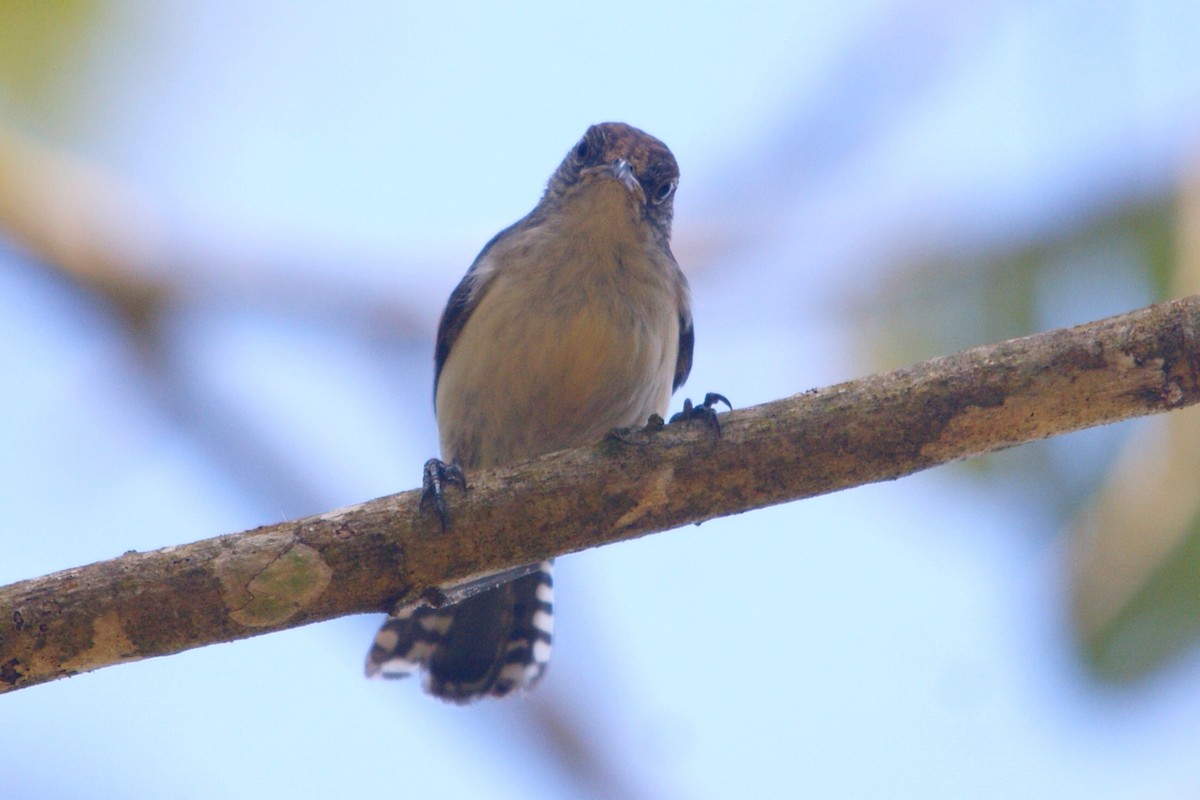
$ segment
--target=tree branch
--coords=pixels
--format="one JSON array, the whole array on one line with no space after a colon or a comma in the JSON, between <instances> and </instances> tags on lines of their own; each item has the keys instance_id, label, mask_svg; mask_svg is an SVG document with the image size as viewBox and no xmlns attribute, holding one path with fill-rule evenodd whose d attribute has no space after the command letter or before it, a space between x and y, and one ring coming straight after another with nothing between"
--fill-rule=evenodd
<instances>
[{"instance_id":1,"label":"tree branch","mask_svg":"<svg viewBox=\"0 0 1200 800\"><path fill-rule=\"evenodd\" d=\"M352 613L386 611L398 602L436 601L486 575L550 557L734 513L906 475L926 468L1079 429L1190 405L1200 400L1200 296L1192 296L1085 325L1004 342L723 415L720 440L698 425L630 431L600 443L473 475L471 490L461 497L451 494L451 526L444 534L433 517L418 510L419 492L405 492L325 514L146 553L136 553L0 588L0 691L7 691L115 664L293 627Z\"/></svg>"}]
</instances>

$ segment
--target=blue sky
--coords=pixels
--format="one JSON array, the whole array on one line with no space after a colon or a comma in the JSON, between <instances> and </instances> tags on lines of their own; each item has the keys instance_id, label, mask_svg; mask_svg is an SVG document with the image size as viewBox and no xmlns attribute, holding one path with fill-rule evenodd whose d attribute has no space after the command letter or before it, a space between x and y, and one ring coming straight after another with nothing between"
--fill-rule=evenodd
<instances>
[{"instance_id":1,"label":"blue sky","mask_svg":"<svg viewBox=\"0 0 1200 800\"><path fill-rule=\"evenodd\" d=\"M9 523L0 535L0 582L311 513L412 487L437 444L430 398L432 334L445 297L489 235L528 211L557 162L590 122L618 118L649 130L672 146L682 168L675 248L692 279L698 332L695 371L683 395L720 390L741 407L857 376L869 370L844 310L847 299L872 290L915 245L973 247L1061 224L1128 193L1165 191L1187 161L1200 124L1195 3L986 3L819 3L534 5L116 4L62 95L88 123L66 131L0 94L0 119L116 170L138 185L166 240L150 267L194 288L163 332L172 385L185 402L165 405L111 314L0 240L0 468ZM1068 641L1062 548L1018 496L939 472L738 516L560 560L555 659L541 692L581 723L639 796L673 798L821 796L1187 797L1195 790L1194 721L1200 713L1200 662L1193 656L1129 692L1099 688L1087 680ZM360 665L379 618L358 617L110 669L4 696L0 786L10 798L264 796L565 797L573 791L533 733L534 700L456 709L426 699L413 684L364 681ZM231 418L284 465L305 496L228 471L180 420ZM411 315L390 337L347 333L313 286L387 297ZM1134 287L1069 291L1043 311L1043 327L1086 321L1148 302ZM273 313L259 296L294 288L305 314Z\"/></svg>"}]
</instances>

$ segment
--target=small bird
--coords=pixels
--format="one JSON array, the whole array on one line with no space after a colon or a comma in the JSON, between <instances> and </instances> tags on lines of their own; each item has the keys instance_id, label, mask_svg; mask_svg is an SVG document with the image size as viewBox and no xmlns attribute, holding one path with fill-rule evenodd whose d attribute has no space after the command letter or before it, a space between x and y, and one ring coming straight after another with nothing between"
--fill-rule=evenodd
<instances>
[{"instance_id":1,"label":"small bird","mask_svg":"<svg viewBox=\"0 0 1200 800\"><path fill-rule=\"evenodd\" d=\"M452 481L465 488L463 473L599 441L613 429L644 425L652 415L664 416L672 393L686 380L691 367L694 341L688 285L669 247L678 165L671 151L660 140L624 123L592 125L559 165L533 211L489 240L451 295L436 340L434 398L443 460L426 464L426 484L446 525L440 484ZM377 634L366 661L367 676L402 677L423 670L427 692L458 704L532 687L543 674L550 655L553 628L551 561L544 561L524 576L446 607L421 606L390 616Z\"/></svg>"}]
</instances>

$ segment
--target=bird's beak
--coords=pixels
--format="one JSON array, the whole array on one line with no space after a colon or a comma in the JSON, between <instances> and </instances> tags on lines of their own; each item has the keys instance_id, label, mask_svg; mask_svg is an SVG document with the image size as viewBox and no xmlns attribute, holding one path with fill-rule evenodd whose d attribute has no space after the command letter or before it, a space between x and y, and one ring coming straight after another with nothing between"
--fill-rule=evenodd
<instances>
[{"instance_id":1,"label":"bird's beak","mask_svg":"<svg viewBox=\"0 0 1200 800\"><path fill-rule=\"evenodd\" d=\"M640 195L645 195L630 164L624 159L619 159L608 165L613 176L624 184L629 191L634 192Z\"/></svg>"}]
</instances>

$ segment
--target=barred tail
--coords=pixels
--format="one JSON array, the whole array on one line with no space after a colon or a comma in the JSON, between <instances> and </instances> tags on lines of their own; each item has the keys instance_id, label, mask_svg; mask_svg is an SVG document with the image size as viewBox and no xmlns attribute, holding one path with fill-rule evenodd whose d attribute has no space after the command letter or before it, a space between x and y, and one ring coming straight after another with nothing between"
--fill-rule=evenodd
<instances>
[{"instance_id":1,"label":"barred tail","mask_svg":"<svg viewBox=\"0 0 1200 800\"><path fill-rule=\"evenodd\" d=\"M531 688L545 670L551 651L553 622L551 561L545 561L532 573L501 586L470 597L456 605L439 608L420 606L389 618L380 629L366 658L367 677L404 678L420 670L425 674L424 686L429 693L452 702L466 703L485 696L503 697L517 688Z\"/></svg>"}]
</instances>

